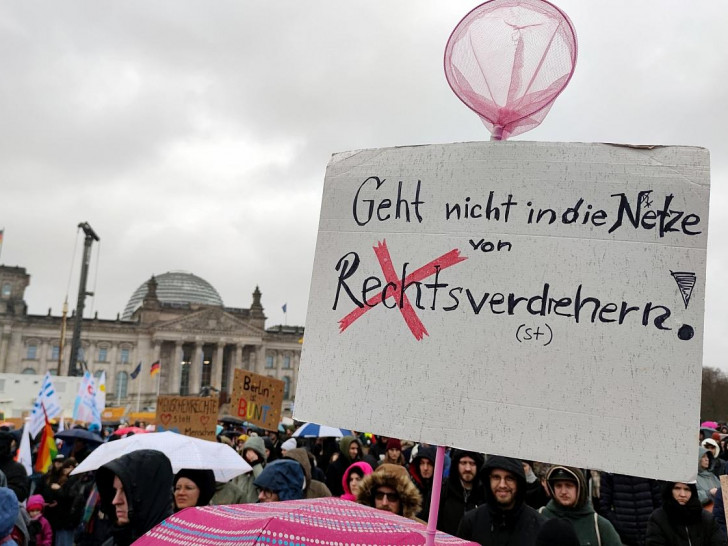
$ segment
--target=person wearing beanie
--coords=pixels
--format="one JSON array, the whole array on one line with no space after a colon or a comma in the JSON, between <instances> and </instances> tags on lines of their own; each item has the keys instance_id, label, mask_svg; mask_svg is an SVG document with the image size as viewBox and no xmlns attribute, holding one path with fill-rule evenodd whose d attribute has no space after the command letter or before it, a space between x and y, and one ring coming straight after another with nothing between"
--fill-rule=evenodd
<instances>
[{"instance_id":1,"label":"person wearing beanie","mask_svg":"<svg viewBox=\"0 0 728 546\"><path fill-rule=\"evenodd\" d=\"M358 503L400 515L406 518L417 520L416 515L421 509L422 498L419 492L409 477L407 470L401 465L382 463L370 474L366 476L361 480L356 498Z\"/></svg>"},{"instance_id":2,"label":"person wearing beanie","mask_svg":"<svg viewBox=\"0 0 728 546\"><path fill-rule=\"evenodd\" d=\"M552 498L547 505L538 511L547 519L558 518L568 519L572 523L581 545L621 546L622 542L618 534L609 520L597 514L592 506L583 472L579 469L558 465L551 468L546 476L547 488Z\"/></svg>"},{"instance_id":3,"label":"person wearing beanie","mask_svg":"<svg viewBox=\"0 0 728 546\"><path fill-rule=\"evenodd\" d=\"M421 495L423 499L422 508L416 516L424 521L428 521L434 476L434 467L436 455L436 447L420 445L416 450L416 453L408 468L410 476Z\"/></svg>"},{"instance_id":4,"label":"person wearing beanie","mask_svg":"<svg viewBox=\"0 0 728 546\"><path fill-rule=\"evenodd\" d=\"M261 474L255 479L254 484L259 490L258 502L262 503L302 499L304 496L305 480L303 471L300 464L293 460L285 459L279 459L267 465Z\"/></svg>"},{"instance_id":5,"label":"person wearing beanie","mask_svg":"<svg viewBox=\"0 0 728 546\"><path fill-rule=\"evenodd\" d=\"M725 546L726 539L722 531L711 514L704 510L698 497L698 491L695 483L666 482L663 488L662 495L663 505L653 512L648 521L646 535L646 546L680 546L684 545L697 546Z\"/></svg>"},{"instance_id":6,"label":"person wearing beanie","mask_svg":"<svg viewBox=\"0 0 728 546\"><path fill-rule=\"evenodd\" d=\"M700 502L707 509L712 508L717 490L720 485L720 481L718 477L711 472L712 458L712 453L704 447L699 447L699 460L698 471L696 479L696 485Z\"/></svg>"},{"instance_id":7,"label":"person wearing beanie","mask_svg":"<svg viewBox=\"0 0 728 546\"><path fill-rule=\"evenodd\" d=\"M354 463L346 470L342 479L342 486L345 492L340 498L356 502L356 497L359 490L359 486L362 479L373 472L373 470L370 464L363 461L359 461Z\"/></svg>"},{"instance_id":8,"label":"person wearing beanie","mask_svg":"<svg viewBox=\"0 0 728 546\"><path fill-rule=\"evenodd\" d=\"M483 467L483 475L486 503L466 513L462 519L457 532L457 537L477 542L485 546L494 546L505 544L516 546L529 546L533 544L540 529L545 520L537 511L525 503L527 482L522 463L518 460L500 456L489 456Z\"/></svg>"},{"instance_id":9,"label":"person wearing beanie","mask_svg":"<svg viewBox=\"0 0 728 546\"><path fill-rule=\"evenodd\" d=\"M542 526L536 538L535 546L581 546L573 526L568 519L554 518L545 522Z\"/></svg>"},{"instance_id":10,"label":"person wearing beanie","mask_svg":"<svg viewBox=\"0 0 728 546\"><path fill-rule=\"evenodd\" d=\"M382 462L383 463L400 465L401 466L405 466L405 460L402 454L402 448L401 441L396 438L389 438L387 442L387 447L384 458Z\"/></svg>"},{"instance_id":11,"label":"person wearing beanie","mask_svg":"<svg viewBox=\"0 0 728 546\"><path fill-rule=\"evenodd\" d=\"M289 438L281 444L281 452L282 456L286 457L286 452L297 448L297 443L295 439L296 438Z\"/></svg>"},{"instance_id":12,"label":"person wearing beanie","mask_svg":"<svg viewBox=\"0 0 728 546\"><path fill-rule=\"evenodd\" d=\"M111 535L101 546L128 546L153 527L172 514L172 488L174 475L169 459L160 451L145 449L128 453L102 466L97 470L95 479L99 494L102 512L112 521Z\"/></svg>"},{"instance_id":13,"label":"person wearing beanie","mask_svg":"<svg viewBox=\"0 0 728 546\"><path fill-rule=\"evenodd\" d=\"M53 542L53 534L50 523L42 514L45 503L42 496L37 494L29 497L26 507L30 520L28 524L28 530L30 535L34 540L35 546L52 546Z\"/></svg>"},{"instance_id":14,"label":"person wearing beanie","mask_svg":"<svg viewBox=\"0 0 728 546\"><path fill-rule=\"evenodd\" d=\"M339 451L338 458L330 463L326 471L326 484L333 496L341 496L344 492L342 486L342 479L345 471L351 464L362 459L362 446L358 438L351 436L343 436L339 442Z\"/></svg>"},{"instance_id":15,"label":"person wearing beanie","mask_svg":"<svg viewBox=\"0 0 728 546\"><path fill-rule=\"evenodd\" d=\"M208 505L215 491L215 478L213 470L193 469L182 469L174 476L174 499L175 511L192 506L204 506Z\"/></svg>"},{"instance_id":16,"label":"person wearing beanie","mask_svg":"<svg viewBox=\"0 0 728 546\"><path fill-rule=\"evenodd\" d=\"M466 512L476 508L485 502L485 494L480 477L480 471L484 462L484 457L480 453L455 449L452 454L452 460L450 474L443 484L441 491L437 529L452 535L457 533L461 520Z\"/></svg>"}]
</instances>

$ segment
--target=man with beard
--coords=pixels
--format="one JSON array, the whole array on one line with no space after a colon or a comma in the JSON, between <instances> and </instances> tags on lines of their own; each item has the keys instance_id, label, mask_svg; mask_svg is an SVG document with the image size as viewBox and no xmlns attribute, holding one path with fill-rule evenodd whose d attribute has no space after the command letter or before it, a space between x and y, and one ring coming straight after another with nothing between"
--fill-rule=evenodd
<instances>
[{"instance_id":1,"label":"man with beard","mask_svg":"<svg viewBox=\"0 0 728 546\"><path fill-rule=\"evenodd\" d=\"M483 456L475 452L459 450L453 450L450 474L442 487L437 526L438 530L455 535L465 512L474 509L485 502L484 492L478 473L483 463Z\"/></svg>"},{"instance_id":2,"label":"man with beard","mask_svg":"<svg viewBox=\"0 0 728 546\"><path fill-rule=\"evenodd\" d=\"M489 456L483 468L485 479L486 503L466 513L461 522L457 534L460 538L475 541L484 546L498 546L506 544L510 546L532 546L545 519L536 510L525 504L527 482L522 463L514 459L498 456Z\"/></svg>"}]
</instances>

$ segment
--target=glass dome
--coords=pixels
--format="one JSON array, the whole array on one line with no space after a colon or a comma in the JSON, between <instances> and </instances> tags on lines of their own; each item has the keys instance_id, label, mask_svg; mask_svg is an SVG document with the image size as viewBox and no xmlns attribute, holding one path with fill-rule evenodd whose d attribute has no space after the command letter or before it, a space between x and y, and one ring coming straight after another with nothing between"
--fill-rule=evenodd
<instances>
[{"instance_id":1,"label":"glass dome","mask_svg":"<svg viewBox=\"0 0 728 546\"><path fill-rule=\"evenodd\" d=\"M203 279L188 272L174 271L165 273L155 277L157 284L157 296L160 302L165 303L187 304L191 303L218 306L224 306L219 294L213 286ZM123 319L130 319L133 313L140 307L148 289L147 280L138 287L129 300L122 316Z\"/></svg>"}]
</instances>

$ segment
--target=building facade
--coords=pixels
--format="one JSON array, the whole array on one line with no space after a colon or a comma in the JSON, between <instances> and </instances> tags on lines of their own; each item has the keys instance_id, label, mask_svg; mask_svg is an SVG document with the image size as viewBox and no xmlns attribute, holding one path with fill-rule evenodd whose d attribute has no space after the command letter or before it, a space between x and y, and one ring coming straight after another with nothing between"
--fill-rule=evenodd
<instances>
[{"instance_id":1,"label":"building facade","mask_svg":"<svg viewBox=\"0 0 728 546\"><path fill-rule=\"evenodd\" d=\"M288 326L266 327L260 291L256 286L249 309L226 307L215 289L203 279L189 273L169 272L149 279L134 292L124 312L113 319L88 318L82 321L81 344L78 360L97 377L106 372L107 405L127 405L154 406L157 393L191 395L219 391L222 404L226 403L232 390L233 370L239 368L284 380L284 415L289 412L294 399L304 327ZM72 336L72 315L68 317L63 347L61 351L62 316L28 314L24 298L30 279L24 268L0 266L0 372L11 373L64 375L68 373ZM150 364L159 361L160 373L150 376ZM132 373L141 362L142 372L134 379Z\"/></svg>"}]
</instances>

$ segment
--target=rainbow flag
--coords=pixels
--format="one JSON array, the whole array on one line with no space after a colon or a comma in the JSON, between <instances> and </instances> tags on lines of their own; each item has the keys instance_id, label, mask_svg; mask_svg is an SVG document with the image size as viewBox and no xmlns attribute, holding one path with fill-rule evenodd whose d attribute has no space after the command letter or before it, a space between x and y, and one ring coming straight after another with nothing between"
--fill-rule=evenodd
<instances>
[{"instance_id":1,"label":"rainbow flag","mask_svg":"<svg viewBox=\"0 0 728 546\"><path fill-rule=\"evenodd\" d=\"M153 376L160 372L160 361L158 360L151 364L150 372L150 376Z\"/></svg>"},{"instance_id":2,"label":"rainbow flag","mask_svg":"<svg viewBox=\"0 0 728 546\"><path fill-rule=\"evenodd\" d=\"M53 431L50 422L46 419L45 425L43 429L34 469L43 474L47 472L51 465L53 460L58 452L54 437Z\"/></svg>"}]
</instances>

